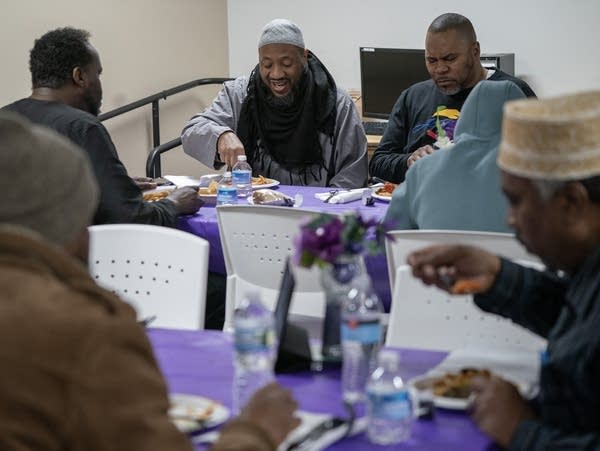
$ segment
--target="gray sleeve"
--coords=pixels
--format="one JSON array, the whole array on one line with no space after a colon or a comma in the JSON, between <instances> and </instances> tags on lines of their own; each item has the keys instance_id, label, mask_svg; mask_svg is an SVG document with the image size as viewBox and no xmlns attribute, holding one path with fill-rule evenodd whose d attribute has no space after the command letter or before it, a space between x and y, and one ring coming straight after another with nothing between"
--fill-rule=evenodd
<instances>
[{"instance_id":1,"label":"gray sleeve","mask_svg":"<svg viewBox=\"0 0 600 451\"><path fill-rule=\"evenodd\" d=\"M338 88L337 97L337 114L335 132L335 150L334 175L328 185L343 188L354 188L367 186L368 172L367 140L357 111L352 100L346 92Z\"/></svg>"},{"instance_id":2,"label":"gray sleeve","mask_svg":"<svg viewBox=\"0 0 600 451\"><path fill-rule=\"evenodd\" d=\"M183 130L181 135L184 152L209 167L214 167L218 138L226 131L236 131L242 104L246 94L248 81L247 77L240 77L232 81L225 82L223 87L212 104L202 112L192 117Z\"/></svg>"}]
</instances>

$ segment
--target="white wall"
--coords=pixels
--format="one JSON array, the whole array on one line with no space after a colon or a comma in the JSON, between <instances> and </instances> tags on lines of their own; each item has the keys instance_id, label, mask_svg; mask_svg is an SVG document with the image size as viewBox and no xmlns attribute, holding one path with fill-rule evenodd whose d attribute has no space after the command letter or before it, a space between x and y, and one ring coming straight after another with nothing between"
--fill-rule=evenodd
<instances>
[{"instance_id":1,"label":"white wall","mask_svg":"<svg viewBox=\"0 0 600 451\"><path fill-rule=\"evenodd\" d=\"M426 28L435 17L446 12L459 12L473 21L483 53L515 52L515 74L528 81L539 97L586 89L600 89L600 55L598 48L600 41L600 0L508 0L492 1L456 0L450 4L446 1L360 0L306 0L302 1L278 0L229 0L229 54L231 75L247 74L257 61L256 45L262 26L274 17L284 17L298 23L303 31L306 45L317 54L330 70L339 86L349 89L360 89L359 46L409 48L424 48Z\"/></svg>"},{"instance_id":2,"label":"white wall","mask_svg":"<svg viewBox=\"0 0 600 451\"><path fill-rule=\"evenodd\" d=\"M2 61L0 92L0 106L30 95L29 53L35 39L51 29L69 25L91 31L91 42L99 52L104 71L101 77L104 92L103 111L107 111L171 87L199 78L228 76L227 2L223 0L105 0L101 1L89 0L1 0L0 27L0 53ZM151 128L151 110L149 106L105 122L121 157L131 175L144 175L147 151L152 147ZM196 88L161 101L161 138L164 142L177 137L189 117L211 103L220 86ZM163 163L163 173L194 174L208 172L206 168L179 150L167 153Z\"/></svg>"}]
</instances>

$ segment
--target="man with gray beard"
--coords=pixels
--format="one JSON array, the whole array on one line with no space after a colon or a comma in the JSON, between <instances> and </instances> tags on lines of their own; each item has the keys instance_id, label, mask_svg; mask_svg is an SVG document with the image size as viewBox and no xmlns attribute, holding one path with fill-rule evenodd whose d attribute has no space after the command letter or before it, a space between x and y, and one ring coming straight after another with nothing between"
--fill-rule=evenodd
<instances>
[{"instance_id":1,"label":"man with gray beard","mask_svg":"<svg viewBox=\"0 0 600 451\"><path fill-rule=\"evenodd\" d=\"M535 93L525 82L496 69L487 69L482 66L480 60L480 46L472 24L468 18L456 13L445 13L433 20L427 31L425 45L425 63L431 79L413 85L401 93L391 112L387 128L370 162L370 171L371 175L396 183L404 182L405 174L414 162L453 141L454 128L464 102L475 85L481 80L509 80L515 83L527 97L535 97Z\"/></svg>"},{"instance_id":2,"label":"man with gray beard","mask_svg":"<svg viewBox=\"0 0 600 451\"><path fill-rule=\"evenodd\" d=\"M182 139L184 151L204 164L217 168L234 166L239 155L246 155L255 176L262 175L289 185L330 186L342 188L353 188L365 186L368 176L367 143L360 119L349 95L337 87L331 75L315 55L305 47L302 33L297 25L285 19L275 19L264 27L258 44L259 62L249 77L241 77L226 83L213 104L203 112L193 117L183 130Z\"/></svg>"}]
</instances>

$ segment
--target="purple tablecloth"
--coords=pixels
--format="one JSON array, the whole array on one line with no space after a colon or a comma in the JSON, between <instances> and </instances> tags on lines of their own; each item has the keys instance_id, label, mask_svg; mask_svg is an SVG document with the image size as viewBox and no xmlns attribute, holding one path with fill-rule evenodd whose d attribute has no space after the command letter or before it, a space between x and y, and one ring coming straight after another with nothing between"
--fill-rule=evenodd
<instances>
[{"instance_id":1,"label":"purple tablecloth","mask_svg":"<svg viewBox=\"0 0 600 451\"><path fill-rule=\"evenodd\" d=\"M212 398L231 408L232 360L232 339L230 335L217 331L187 331L156 329L149 329L148 333L161 368L167 380L170 392L200 395ZM363 433L337 443L327 449L340 451L389 450L458 451L481 451L495 449L488 439L475 426L466 413L438 410L433 420L419 420L414 423L411 439L405 444L387 447L371 445ZM293 375L281 375L276 378L284 386L292 390L302 410L345 416L341 401L341 389L339 381L339 371L330 371L322 373L300 373ZM400 349L401 376L406 380L423 373L437 364L444 358L446 353Z\"/></svg>"},{"instance_id":2,"label":"purple tablecloth","mask_svg":"<svg viewBox=\"0 0 600 451\"><path fill-rule=\"evenodd\" d=\"M177 228L205 238L210 243L209 266L210 271L226 275L226 271L219 233L215 204L206 204L194 215L181 217ZM293 197L297 192L303 196L303 202L302 207L311 210L335 213L345 212L349 210L358 210L366 218L382 218L389 203L378 200L375 201L375 205L367 207L363 206L360 200L355 201L344 204L330 204L322 202L314 197L314 193L327 192L327 188L319 187L309 187L280 185L278 189L282 192ZM385 308L388 313L391 302L391 298L386 259L384 254L374 257L369 257L365 259L367 270L373 281L373 285Z\"/></svg>"}]
</instances>

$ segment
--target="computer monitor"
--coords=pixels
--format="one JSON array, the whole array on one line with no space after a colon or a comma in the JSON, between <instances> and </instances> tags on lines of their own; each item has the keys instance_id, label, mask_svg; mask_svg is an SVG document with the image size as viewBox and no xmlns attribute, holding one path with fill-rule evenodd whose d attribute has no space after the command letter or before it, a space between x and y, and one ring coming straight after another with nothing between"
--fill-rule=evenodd
<instances>
[{"instance_id":1,"label":"computer monitor","mask_svg":"<svg viewBox=\"0 0 600 451\"><path fill-rule=\"evenodd\" d=\"M360 47L360 62L362 113L363 117L388 119L393 107L401 92L413 84L430 78L426 68L423 49L407 49Z\"/></svg>"}]
</instances>

